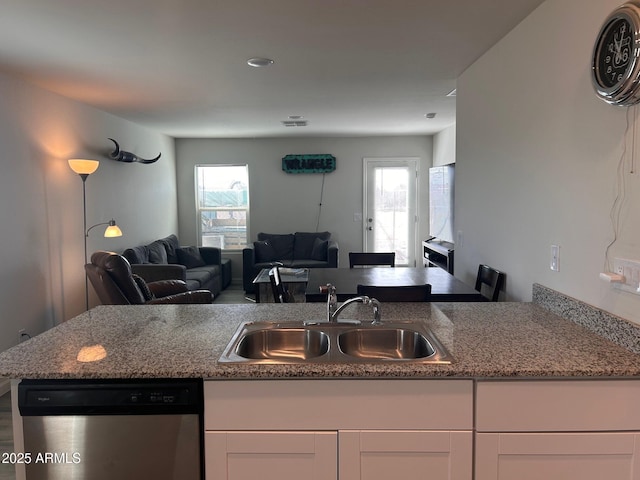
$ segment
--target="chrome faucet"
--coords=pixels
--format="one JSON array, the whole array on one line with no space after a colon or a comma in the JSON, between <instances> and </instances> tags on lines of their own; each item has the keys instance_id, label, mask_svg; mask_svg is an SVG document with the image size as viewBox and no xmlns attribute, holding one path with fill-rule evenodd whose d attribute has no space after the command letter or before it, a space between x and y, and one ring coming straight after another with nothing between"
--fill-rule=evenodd
<instances>
[{"instance_id":1,"label":"chrome faucet","mask_svg":"<svg viewBox=\"0 0 640 480\"><path fill-rule=\"evenodd\" d=\"M365 305L372 305L374 317L372 323L374 325L382 324L381 315L380 304L377 299L366 296L361 296L353 297L345 301L338 308L336 289L332 284L327 284L326 287L321 287L321 291L327 293L327 322L338 323L338 317L345 308L354 303L361 303Z\"/></svg>"},{"instance_id":2,"label":"chrome faucet","mask_svg":"<svg viewBox=\"0 0 640 480\"><path fill-rule=\"evenodd\" d=\"M327 286L320 287L321 293L327 293L326 313L327 317L327 322L331 322L337 308L337 300L336 287L329 283L325 285Z\"/></svg>"}]
</instances>

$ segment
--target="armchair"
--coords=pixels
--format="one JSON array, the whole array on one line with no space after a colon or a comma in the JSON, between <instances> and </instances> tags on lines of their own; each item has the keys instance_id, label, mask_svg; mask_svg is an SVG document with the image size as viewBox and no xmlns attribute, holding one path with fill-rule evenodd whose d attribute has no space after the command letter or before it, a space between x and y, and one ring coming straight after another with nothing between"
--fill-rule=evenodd
<instances>
[{"instance_id":1,"label":"armchair","mask_svg":"<svg viewBox=\"0 0 640 480\"><path fill-rule=\"evenodd\" d=\"M147 283L140 277L132 273L130 264L127 259L116 253L104 251L96 251L91 257L91 263L85 265L86 272L102 303L106 305L123 305L195 303L211 303L214 295L208 290L199 290L189 291L185 282L181 280L164 280Z\"/></svg>"}]
</instances>

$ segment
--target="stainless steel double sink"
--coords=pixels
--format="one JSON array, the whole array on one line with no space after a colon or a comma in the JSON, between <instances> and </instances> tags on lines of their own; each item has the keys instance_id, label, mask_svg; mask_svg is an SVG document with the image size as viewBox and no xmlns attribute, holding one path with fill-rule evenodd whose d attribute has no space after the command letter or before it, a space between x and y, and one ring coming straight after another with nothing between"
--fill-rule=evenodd
<instances>
[{"instance_id":1,"label":"stainless steel double sink","mask_svg":"<svg viewBox=\"0 0 640 480\"><path fill-rule=\"evenodd\" d=\"M421 322L385 322L381 324L334 322L301 322L243 322L236 331L219 360L222 363L255 364L343 363L374 363L401 362L431 364L449 364L453 358L427 327Z\"/></svg>"}]
</instances>

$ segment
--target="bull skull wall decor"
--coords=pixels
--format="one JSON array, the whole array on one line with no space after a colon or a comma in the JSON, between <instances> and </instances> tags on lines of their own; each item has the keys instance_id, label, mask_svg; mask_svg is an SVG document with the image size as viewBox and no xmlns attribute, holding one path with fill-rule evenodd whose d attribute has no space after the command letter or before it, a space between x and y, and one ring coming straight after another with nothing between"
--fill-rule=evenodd
<instances>
[{"instance_id":1,"label":"bull skull wall decor","mask_svg":"<svg viewBox=\"0 0 640 480\"><path fill-rule=\"evenodd\" d=\"M115 145L115 150L109 154L110 158L114 159L114 160L126 163L131 163L135 162L145 164L150 164L155 162L161 157L161 153L158 154L158 156L152 159L147 159L141 158L134 154L133 153L121 150L119 144L113 138L109 138Z\"/></svg>"}]
</instances>

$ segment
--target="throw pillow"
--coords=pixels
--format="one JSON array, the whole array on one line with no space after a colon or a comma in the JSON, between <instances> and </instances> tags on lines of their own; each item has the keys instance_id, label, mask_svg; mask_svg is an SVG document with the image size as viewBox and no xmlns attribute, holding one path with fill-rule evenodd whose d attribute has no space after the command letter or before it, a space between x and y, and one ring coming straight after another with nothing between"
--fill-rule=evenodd
<instances>
[{"instance_id":1,"label":"throw pillow","mask_svg":"<svg viewBox=\"0 0 640 480\"><path fill-rule=\"evenodd\" d=\"M147 302L155 298L153 294L150 290L146 282L140 276L136 274L132 274L133 279L140 290L146 302Z\"/></svg>"},{"instance_id":2,"label":"throw pillow","mask_svg":"<svg viewBox=\"0 0 640 480\"><path fill-rule=\"evenodd\" d=\"M275 251L273 247L269 241L258 241L254 243L254 247L255 253L256 263L264 263L271 262L277 260Z\"/></svg>"},{"instance_id":3,"label":"throw pillow","mask_svg":"<svg viewBox=\"0 0 640 480\"><path fill-rule=\"evenodd\" d=\"M138 246L126 249L122 255L132 264L149 264L149 255L148 246L144 245L145 246Z\"/></svg>"},{"instance_id":4,"label":"throw pillow","mask_svg":"<svg viewBox=\"0 0 640 480\"><path fill-rule=\"evenodd\" d=\"M320 238L316 238L314 242L311 254L311 259L318 261L327 261L328 251L328 240L321 240Z\"/></svg>"},{"instance_id":5,"label":"throw pillow","mask_svg":"<svg viewBox=\"0 0 640 480\"><path fill-rule=\"evenodd\" d=\"M295 239L294 243L293 256L294 260L304 260L312 258L312 252L316 239L325 240L329 240L331 236L330 232L296 232L294 235Z\"/></svg>"},{"instance_id":6,"label":"throw pillow","mask_svg":"<svg viewBox=\"0 0 640 480\"><path fill-rule=\"evenodd\" d=\"M188 247L177 248L176 251L178 263L183 265L187 268L193 268L203 266L207 264L203 259L197 246L190 246Z\"/></svg>"},{"instance_id":7,"label":"throw pillow","mask_svg":"<svg viewBox=\"0 0 640 480\"><path fill-rule=\"evenodd\" d=\"M168 263L179 263L177 256L177 251L180 247L178 239L176 235L172 234L160 240L164 244L167 255L167 259Z\"/></svg>"},{"instance_id":8,"label":"throw pillow","mask_svg":"<svg viewBox=\"0 0 640 480\"><path fill-rule=\"evenodd\" d=\"M294 240L294 234L277 234L259 233L257 239L259 241L267 241L272 247L274 251L274 258L271 260L288 261L293 260Z\"/></svg>"},{"instance_id":9,"label":"throw pillow","mask_svg":"<svg viewBox=\"0 0 640 480\"><path fill-rule=\"evenodd\" d=\"M153 264L168 264L167 253L163 241L156 241L148 245L149 257L149 262Z\"/></svg>"}]
</instances>

